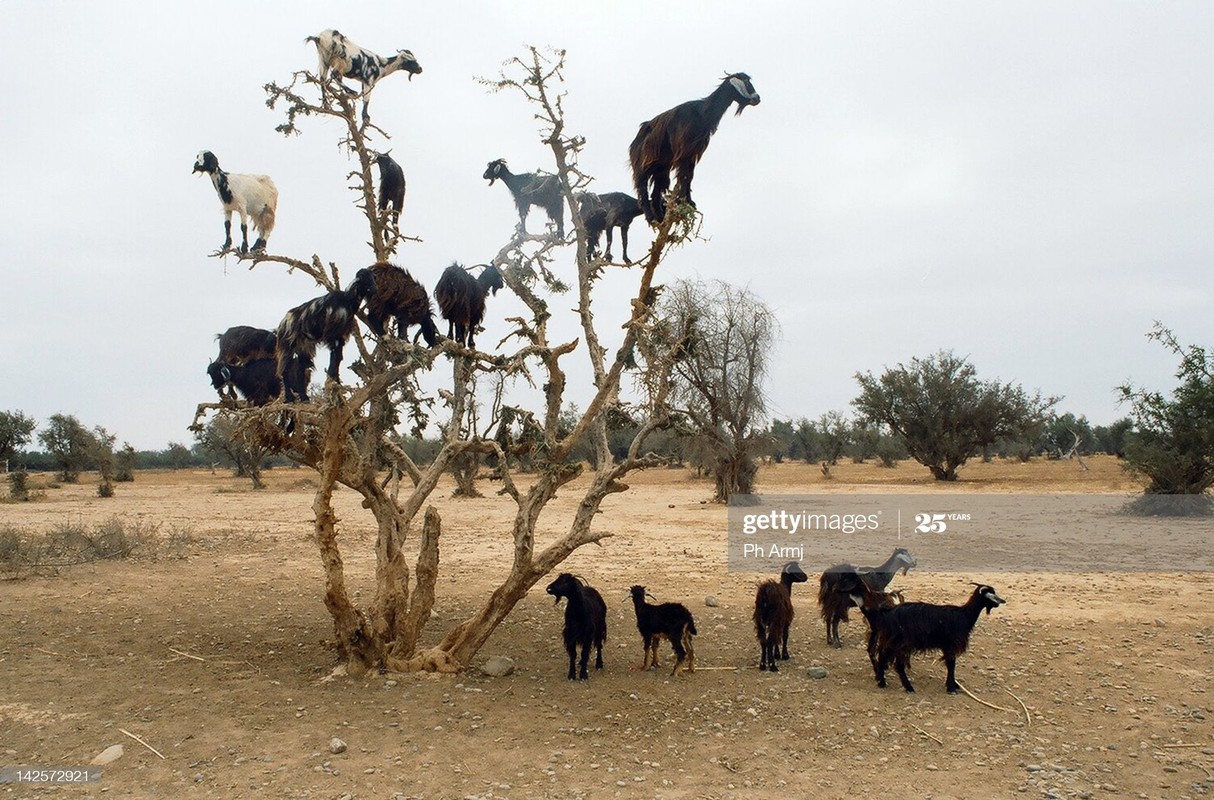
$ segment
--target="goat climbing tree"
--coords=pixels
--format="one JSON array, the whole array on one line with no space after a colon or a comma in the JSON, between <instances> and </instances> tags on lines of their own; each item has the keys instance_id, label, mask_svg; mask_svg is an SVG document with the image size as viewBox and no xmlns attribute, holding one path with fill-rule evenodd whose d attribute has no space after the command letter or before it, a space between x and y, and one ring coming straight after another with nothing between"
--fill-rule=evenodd
<instances>
[{"instance_id":1,"label":"goat climbing tree","mask_svg":"<svg viewBox=\"0 0 1214 800\"><path fill-rule=\"evenodd\" d=\"M665 398L678 344L657 333L655 271L669 249L692 236L695 217L692 209L676 205L659 227L646 257L629 270L636 278L636 292L626 307L594 309L592 300L606 262L589 256L580 219L575 213L576 244L546 235L515 234L493 259L508 286L526 305L529 316L513 319L514 328L493 353L470 350L446 339L427 349L389 335L375 337L360 328L353 335L359 359L350 366L358 381L348 387L329 380L321 397L299 404L274 403L255 409L242 404L203 404L198 411L234 416L244 434L317 471L319 478L312 504L316 540L325 573L325 603L334 621L338 649L352 675L371 669L453 671L463 668L530 588L578 548L612 535L592 525L603 498L628 489L622 479L631 471L661 462L643 453L647 436L671 423ZM495 456L502 491L516 504L511 529L481 533L509 538L514 544L509 572L469 617L448 629L437 644L423 648L418 644L431 615L440 562L441 516L433 495L441 477L468 455ZM375 206L371 179L372 145L388 133L356 115L353 99L341 92L320 93L320 80L302 71L287 86L267 85L268 106L285 108L284 134L296 134L302 117L327 116L343 120L346 132L340 144L354 159L350 185L369 226L372 258L386 261L404 240ZM564 52L532 49L506 63L497 79L481 81L492 91L516 92L532 105L568 206L576 209L572 194L590 182L576 164L584 139L567 133L562 109ZM347 586L332 495L339 485L355 490L376 522L374 596L366 606L357 606ZM607 413L624 407L619 388L627 365L639 365L641 388L628 413L642 423L625 456L614 460L607 446ZM566 291L551 266L575 252L578 338L558 343L550 339L551 300ZM470 414L474 389L518 377L545 388L542 402L534 409L509 404L496 394L488 419ZM561 535L537 551L535 531L540 513L561 488L580 478L581 499ZM308 262L265 252L237 256L253 265L279 264L309 276L326 291L340 288L342 270L314 255ZM563 361L583 353L593 373L592 397L571 426L565 414L567 381ZM429 464L417 464L402 445L403 432L418 434L432 425L443 432L440 450ZM419 374L452 364L451 389L429 395L420 390ZM611 355L596 326L595 311L624 329L622 341ZM569 458L576 445L589 440L596 454L593 471ZM410 565L402 548L409 535L419 536L417 559ZM503 434L524 419L525 437ZM518 462L529 465L525 475L515 469Z\"/></svg>"}]
</instances>

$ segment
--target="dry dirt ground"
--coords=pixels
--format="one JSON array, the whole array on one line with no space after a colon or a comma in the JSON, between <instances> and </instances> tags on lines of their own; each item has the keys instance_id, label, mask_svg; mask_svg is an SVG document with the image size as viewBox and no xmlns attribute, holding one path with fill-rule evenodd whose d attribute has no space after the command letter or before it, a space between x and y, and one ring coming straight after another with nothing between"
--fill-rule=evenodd
<instances>
[{"instance_id":1,"label":"dry dirt ground","mask_svg":"<svg viewBox=\"0 0 1214 800\"><path fill-rule=\"evenodd\" d=\"M912 599L961 602L974 579L994 584L1008 603L980 620L957 674L966 687L1000 710L943 690L943 665L922 655L912 665L916 694L875 686L864 649L862 620L845 627L843 650L826 648L811 583L798 587L790 659L777 674L759 672L750 615L758 576L725 569L725 509L704 503L711 487L680 469L635 475L632 491L609 498L597 523L614 536L575 554L566 566L601 588L610 605L606 667L585 682L567 682L560 639L561 613L538 586L497 630L477 659L509 655L518 668L508 677L415 674L326 679L335 665L318 555L310 533L311 478L305 470L274 470L265 491L251 492L246 481L204 471L140 473L111 499L99 499L93 483L47 488L34 503L0 504L0 526L36 532L113 520L158 531L161 557L95 563L0 583L0 765L79 766L115 743L126 752L87 787L0 785L0 796L425 798L1026 797L1199 797L1214 794L1214 576L1206 572L1005 572L976 575L934 571L928 562L895 581ZM430 638L467 616L503 574L512 504L489 487L484 499L449 500L449 485L436 494L444 522L440 588ZM949 493L1067 492L1118 499L1133 489L1113 460L1094 459L1087 473L1073 463L971 464ZM642 651L626 591L632 583L646 584L659 599L685 601L698 619L698 672L672 679L663 671L637 672ZM829 479L815 466L783 464L763 468L759 482L766 492L863 493L941 491L918 466L839 465ZM372 593L372 523L349 490L338 493L348 580L366 598ZM576 483L563 491L543 517L549 536L564 525L579 497ZM888 553L840 553L838 560L878 561ZM809 666L826 667L826 678L807 677ZM1025 528L1048 528L1045 520L1024 519ZM804 567L814 576L826 565L809 560ZM330 753L334 736L349 748Z\"/></svg>"}]
</instances>

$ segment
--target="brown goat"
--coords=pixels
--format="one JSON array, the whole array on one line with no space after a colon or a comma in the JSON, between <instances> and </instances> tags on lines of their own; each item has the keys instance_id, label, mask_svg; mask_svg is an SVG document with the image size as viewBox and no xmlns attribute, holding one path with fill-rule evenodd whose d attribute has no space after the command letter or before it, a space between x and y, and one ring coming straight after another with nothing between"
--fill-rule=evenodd
<instances>
[{"instance_id":1,"label":"brown goat","mask_svg":"<svg viewBox=\"0 0 1214 800\"><path fill-rule=\"evenodd\" d=\"M757 638L761 649L760 670L778 671L777 659L789 660L788 641L791 624L795 614L791 599L792 584L806 581L807 577L797 561L790 561L782 568L780 581L770 580L764 581L757 588L753 618Z\"/></svg>"},{"instance_id":2,"label":"brown goat","mask_svg":"<svg viewBox=\"0 0 1214 800\"><path fill-rule=\"evenodd\" d=\"M369 267L359 270L352 285L364 302L369 326L379 337L385 335L385 322L390 318L395 318L397 326L397 337L407 339L408 325L416 324L420 327L419 333L430 347L437 343L438 334L433 318L433 311L426 289L405 270L385 262L379 262Z\"/></svg>"},{"instance_id":3,"label":"brown goat","mask_svg":"<svg viewBox=\"0 0 1214 800\"><path fill-rule=\"evenodd\" d=\"M678 170L677 197L694 207L691 197L691 185L695 167L705 151L723 115L731 103L737 103L737 115L747 106L759 104L760 98L746 73L735 73L725 77L715 91L707 97L682 103L642 124L629 149L630 159L638 200L648 222L653 225L661 222L666 212L665 194L670 185L670 171Z\"/></svg>"},{"instance_id":4,"label":"brown goat","mask_svg":"<svg viewBox=\"0 0 1214 800\"><path fill-rule=\"evenodd\" d=\"M449 321L448 337L471 349L475 349L474 336L484 317L486 295L495 293L505 285L501 274L494 266L486 266L475 280L461 264L453 263L444 272L436 285L434 293L442 316Z\"/></svg>"}]
</instances>

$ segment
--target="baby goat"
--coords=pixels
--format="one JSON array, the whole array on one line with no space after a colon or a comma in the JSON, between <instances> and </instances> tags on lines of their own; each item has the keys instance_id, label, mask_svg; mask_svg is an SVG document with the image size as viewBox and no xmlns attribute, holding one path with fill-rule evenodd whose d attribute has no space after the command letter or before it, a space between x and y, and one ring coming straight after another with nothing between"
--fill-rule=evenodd
<instances>
[{"instance_id":1,"label":"baby goat","mask_svg":"<svg viewBox=\"0 0 1214 800\"><path fill-rule=\"evenodd\" d=\"M641 214L641 209L637 200L630 195L620 192L601 194L582 192L577 195L580 217L586 230L587 240L586 244L588 256L594 257L601 235L606 232L606 249L602 257L611 262L612 236L612 228L619 228L623 251L623 260L628 263L629 259L627 252L629 228L634 218Z\"/></svg>"},{"instance_id":2,"label":"baby goat","mask_svg":"<svg viewBox=\"0 0 1214 800\"><path fill-rule=\"evenodd\" d=\"M990 585L975 584L974 592L964 605L943 605L915 602L905 603L886 609L878 609L870 618L876 633L874 671L878 687L885 688L885 669L892 661L905 691L915 692L905 672L912 653L940 650L947 669L946 688L949 693L956 693L961 689L955 678L956 657L967 650L970 635L982 610L987 613L1005 602Z\"/></svg>"},{"instance_id":3,"label":"baby goat","mask_svg":"<svg viewBox=\"0 0 1214 800\"><path fill-rule=\"evenodd\" d=\"M368 118L369 94L379 79L402 69L409 73L409 79L424 71L410 50L399 50L396 55L385 58L358 46L335 29L328 29L315 36L306 37L305 42L314 42L318 53L318 74L324 98L328 79L333 78L349 93L363 98L362 116L365 122ZM357 80L362 86L361 92L355 92L341 82L342 77Z\"/></svg>"},{"instance_id":4,"label":"baby goat","mask_svg":"<svg viewBox=\"0 0 1214 800\"><path fill-rule=\"evenodd\" d=\"M848 609L855 605L850 595L856 588L856 583L861 581L874 591L884 591L900 568L904 575L918 563L906 548L898 547L884 564L877 567L858 567L851 564L840 564L832 566L822 573L818 597L821 616L825 624L827 644L836 648L843 647L839 631L839 622L848 622Z\"/></svg>"},{"instance_id":5,"label":"baby goat","mask_svg":"<svg viewBox=\"0 0 1214 800\"><path fill-rule=\"evenodd\" d=\"M588 680L588 663L591 646L596 648L595 670L603 669L602 647L607 637L606 605L600 593L570 573L561 573L547 588L547 593L554 596L558 605L562 597L567 599L563 637L569 660L568 679ZM582 648L580 663L580 675L575 670L576 651L579 644Z\"/></svg>"},{"instance_id":6,"label":"baby goat","mask_svg":"<svg viewBox=\"0 0 1214 800\"><path fill-rule=\"evenodd\" d=\"M790 561L782 568L779 582L770 579L759 585L756 594L753 618L757 638L761 649L760 670L778 671L777 658L786 660L790 658L787 645L790 629L794 616L794 609L791 599L792 584L807 581L807 577L797 561Z\"/></svg>"},{"instance_id":7,"label":"baby goat","mask_svg":"<svg viewBox=\"0 0 1214 800\"><path fill-rule=\"evenodd\" d=\"M263 250L274 227L278 194L273 181L266 175L232 174L221 171L217 158L212 152L203 150L198 154L192 172L201 172L209 174L220 199L225 217L225 241L221 250L226 251L232 246L231 223L232 211L238 212L241 220L242 244L240 253L248 253L248 219L251 218L259 235L253 246L254 251Z\"/></svg>"},{"instance_id":8,"label":"baby goat","mask_svg":"<svg viewBox=\"0 0 1214 800\"><path fill-rule=\"evenodd\" d=\"M646 593L644 586L634 585L630 590L634 605L638 629L642 637L644 649L642 670L658 666L658 648L660 640L664 637L671 642L677 660L670 675L677 675L686 659L688 672L694 672L695 660L692 637L698 633L691 613L683 604L671 602L653 605L645 601Z\"/></svg>"}]
</instances>

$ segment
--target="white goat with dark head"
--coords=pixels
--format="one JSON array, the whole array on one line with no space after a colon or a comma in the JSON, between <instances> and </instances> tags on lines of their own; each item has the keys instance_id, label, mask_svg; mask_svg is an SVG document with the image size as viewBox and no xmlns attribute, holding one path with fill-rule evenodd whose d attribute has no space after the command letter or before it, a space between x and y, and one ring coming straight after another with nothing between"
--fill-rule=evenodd
<instances>
[{"instance_id":1,"label":"white goat with dark head","mask_svg":"<svg viewBox=\"0 0 1214 800\"><path fill-rule=\"evenodd\" d=\"M424 71L410 50L401 50L386 58L358 46L335 29L328 29L315 36L309 36L304 41L314 43L318 52L318 77L324 94L327 81L333 77L349 93L363 98L363 120L368 119L369 94L379 79L402 69L409 73L410 78ZM343 78L357 80L362 86L361 92L352 90L341 82Z\"/></svg>"},{"instance_id":2,"label":"white goat with dark head","mask_svg":"<svg viewBox=\"0 0 1214 800\"><path fill-rule=\"evenodd\" d=\"M218 159L212 152L203 150L198 154L192 171L209 174L221 202L225 218L225 241L222 248L225 252L232 246L231 219L233 211L239 214L241 221L242 242L241 253L248 252L248 219L251 218L259 235L253 246L254 251L263 250L275 224L278 193L273 181L267 175L239 174L227 173L220 169Z\"/></svg>"}]
</instances>

